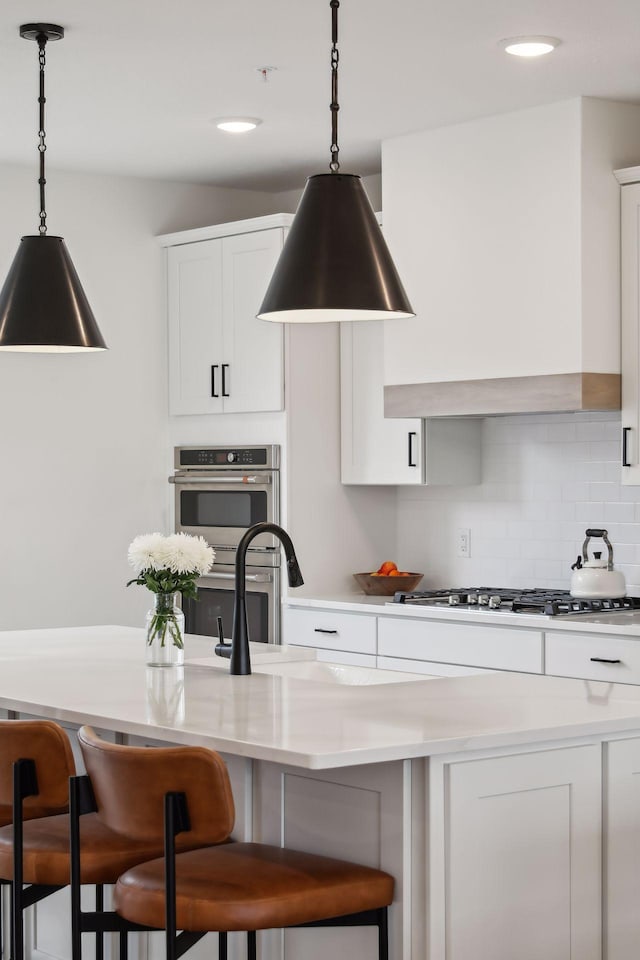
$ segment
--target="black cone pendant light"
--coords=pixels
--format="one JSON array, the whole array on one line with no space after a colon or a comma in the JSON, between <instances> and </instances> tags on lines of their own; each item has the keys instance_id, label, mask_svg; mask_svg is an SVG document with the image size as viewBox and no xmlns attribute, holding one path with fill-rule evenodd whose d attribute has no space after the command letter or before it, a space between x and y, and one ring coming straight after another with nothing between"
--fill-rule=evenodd
<instances>
[{"instance_id":1,"label":"black cone pendant light","mask_svg":"<svg viewBox=\"0 0 640 960\"><path fill-rule=\"evenodd\" d=\"M339 0L330 0L332 19L331 73L332 79L332 133L330 173L312 176L308 180L285 244L258 315L260 319L285 322L345 321L412 317L414 313L406 294L359 176L339 172L337 120L338 114L338 16Z\"/></svg>"},{"instance_id":2,"label":"black cone pendant light","mask_svg":"<svg viewBox=\"0 0 640 960\"><path fill-rule=\"evenodd\" d=\"M44 116L45 94L44 87L45 49L47 41L62 39L65 30L58 25L38 23L20 26L20 35L24 38L37 41L39 50L39 98L40 214L39 235L23 237L0 294L0 350L42 352L69 352L102 350L106 347L62 237L47 236L45 200L45 139Z\"/></svg>"}]
</instances>

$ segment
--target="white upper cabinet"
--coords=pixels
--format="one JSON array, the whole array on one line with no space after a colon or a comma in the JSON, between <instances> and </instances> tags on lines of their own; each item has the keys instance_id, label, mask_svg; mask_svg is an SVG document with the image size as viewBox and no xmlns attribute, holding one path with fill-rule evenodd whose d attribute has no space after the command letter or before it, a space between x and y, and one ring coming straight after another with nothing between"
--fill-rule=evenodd
<instances>
[{"instance_id":1,"label":"white upper cabinet","mask_svg":"<svg viewBox=\"0 0 640 960\"><path fill-rule=\"evenodd\" d=\"M385 419L383 406L384 320L341 323L340 336L341 397L341 479L344 484L421 484L423 475L422 424L420 419Z\"/></svg>"},{"instance_id":2,"label":"white upper cabinet","mask_svg":"<svg viewBox=\"0 0 640 960\"><path fill-rule=\"evenodd\" d=\"M168 299L169 401L171 414L222 413L221 378L221 365L223 357L222 320L222 240L216 239L169 248L167 255L168 283Z\"/></svg>"},{"instance_id":3,"label":"white upper cabinet","mask_svg":"<svg viewBox=\"0 0 640 960\"><path fill-rule=\"evenodd\" d=\"M167 249L167 291L169 338L169 405L171 414L201 414L276 411L284 408L283 328L280 324L257 320L256 316L282 248L287 217L277 216L176 234L160 239Z\"/></svg>"},{"instance_id":4,"label":"white upper cabinet","mask_svg":"<svg viewBox=\"0 0 640 960\"><path fill-rule=\"evenodd\" d=\"M631 182L635 179L640 181L640 166L629 170L617 171L617 175L623 185L621 189L622 197L621 205L622 227L621 232L622 256L621 271L622 293L622 458L621 483L628 485L640 485L640 300L639 296L640 266L640 182Z\"/></svg>"},{"instance_id":5,"label":"white upper cabinet","mask_svg":"<svg viewBox=\"0 0 640 960\"><path fill-rule=\"evenodd\" d=\"M384 374L384 329L386 324L395 325L399 321L342 322L340 332L341 399L341 479L344 484L402 485L409 484L475 484L480 482L480 421L461 420L423 421L419 419L391 419L384 416L383 380Z\"/></svg>"},{"instance_id":6,"label":"white upper cabinet","mask_svg":"<svg viewBox=\"0 0 640 960\"><path fill-rule=\"evenodd\" d=\"M223 279L223 341L226 359L225 382L227 396L224 400L224 412L263 411L282 410L284 403L283 355L283 325L256 319L256 314L264 297L283 245L283 230L277 228L223 239L222 275Z\"/></svg>"},{"instance_id":7,"label":"white upper cabinet","mask_svg":"<svg viewBox=\"0 0 640 960\"><path fill-rule=\"evenodd\" d=\"M385 235L417 317L388 324L385 334L385 409L394 416L483 414L620 407L619 189L612 170L640 158L640 106L593 99L574 99L384 141L382 155ZM422 385L439 385L424 392Z\"/></svg>"}]
</instances>

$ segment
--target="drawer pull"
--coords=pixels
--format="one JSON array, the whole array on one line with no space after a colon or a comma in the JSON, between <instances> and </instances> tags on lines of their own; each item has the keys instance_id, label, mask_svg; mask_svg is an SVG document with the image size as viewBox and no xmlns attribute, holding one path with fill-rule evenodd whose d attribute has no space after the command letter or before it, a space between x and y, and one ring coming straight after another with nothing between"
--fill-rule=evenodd
<instances>
[{"instance_id":1,"label":"drawer pull","mask_svg":"<svg viewBox=\"0 0 640 960\"><path fill-rule=\"evenodd\" d=\"M603 663L608 664L620 664L622 661L619 659L611 659L595 657L590 658L591 662Z\"/></svg>"},{"instance_id":2,"label":"drawer pull","mask_svg":"<svg viewBox=\"0 0 640 960\"><path fill-rule=\"evenodd\" d=\"M330 629L314 628L314 632L320 633L323 634L336 635L338 634L338 630L334 629Z\"/></svg>"}]
</instances>

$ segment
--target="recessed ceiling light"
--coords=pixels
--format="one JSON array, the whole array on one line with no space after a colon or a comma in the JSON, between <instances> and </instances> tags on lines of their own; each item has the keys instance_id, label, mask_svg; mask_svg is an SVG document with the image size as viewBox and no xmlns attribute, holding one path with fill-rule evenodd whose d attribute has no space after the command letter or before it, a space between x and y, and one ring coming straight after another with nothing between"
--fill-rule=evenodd
<instances>
[{"instance_id":1,"label":"recessed ceiling light","mask_svg":"<svg viewBox=\"0 0 640 960\"><path fill-rule=\"evenodd\" d=\"M227 117L225 118L218 118L213 121L216 124L217 128L229 133L244 133L254 129L263 122L260 118L237 117Z\"/></svg>"},{"instance_id":2,"label":"recessed ceiling light","mask_svg":"<svg viewBox=\"0 0 640 960\"><path fill-rule=\"evenodd\" d=\"M527 57L535 57L550 53L560 44L560 40L556 38L544 36L524 36L501 40L500 44L506 52L514 56Z\"/></svg>"}]
</instances>

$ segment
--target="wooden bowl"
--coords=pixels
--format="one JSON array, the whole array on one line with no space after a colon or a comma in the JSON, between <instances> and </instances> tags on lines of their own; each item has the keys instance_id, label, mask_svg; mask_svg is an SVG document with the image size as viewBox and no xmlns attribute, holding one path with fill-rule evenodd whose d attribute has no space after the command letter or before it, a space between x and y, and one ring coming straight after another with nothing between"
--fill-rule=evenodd
<instances>
[{"instance_id":1,"label":"wooden bowl","mask_svg":"<svg viewBox=\"0 0 640 960\"><path fill-rule=\"evenodd\" d=\"M410 591L414 590L425 575L421 573L411 573L407 576L375 576L370 573L357 573L353 575L365 594L371 596L392 596L398 591Z\"/></svg>"}]
</instances>

